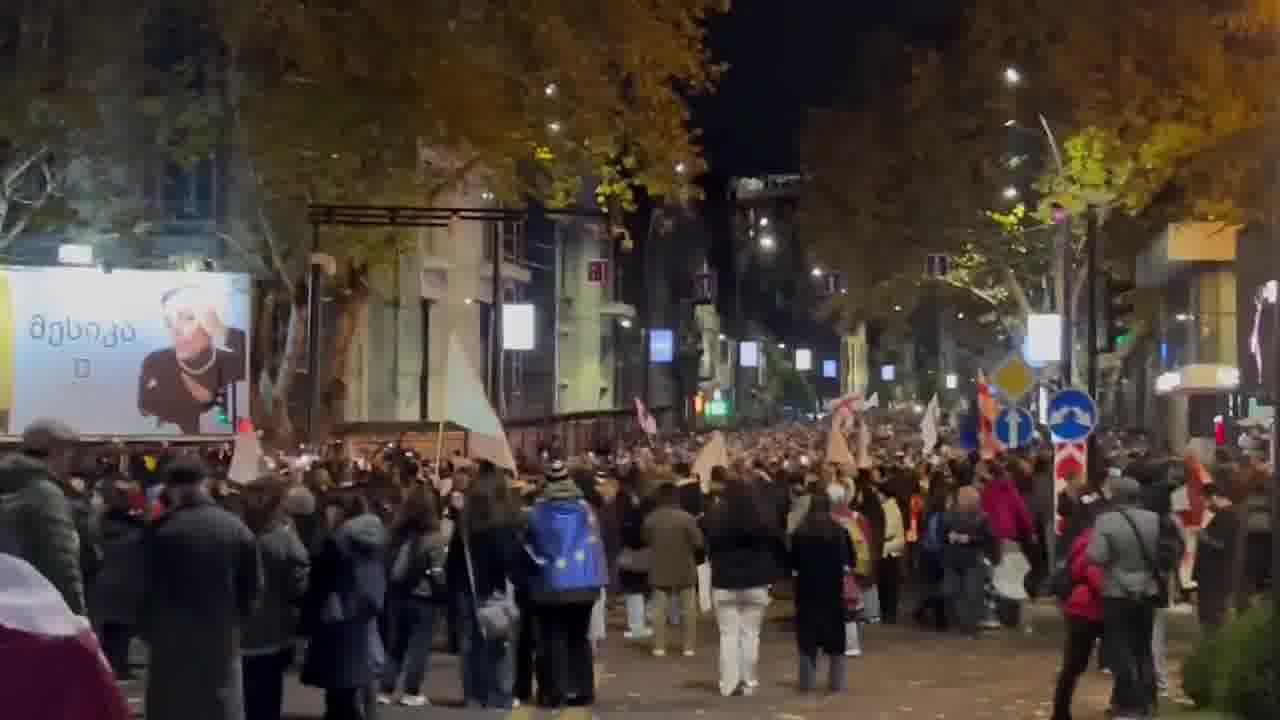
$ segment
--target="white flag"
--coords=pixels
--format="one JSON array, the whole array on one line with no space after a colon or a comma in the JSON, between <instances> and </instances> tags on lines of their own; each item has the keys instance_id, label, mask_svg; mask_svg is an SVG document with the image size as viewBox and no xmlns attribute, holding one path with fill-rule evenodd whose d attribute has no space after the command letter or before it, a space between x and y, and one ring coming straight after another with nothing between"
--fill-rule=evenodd
<instances>
[{"instance_id":1,"label":"white flag","mask_svg":"<svg viewBox=\"0 0 1280 720\"><path fill-rule=\"evenodd\" d=\"M228 479L239 485L247 485L256 481L262 473L262 463L263 455L259 438L251 425L246 425L236 434L232 458L228 472Z\"/></svg>"},{"instance_id":2,"label":"white flag","mask_svg":"<svg viewBox=\"0 0 1280 720\"><path fill-rule=\"evenodd\" d=\"M729 467L727 448L723 434L718 431L712 433L710 441L700 450L690 471L700 480L701 485L705 491L709 488L711 469L717 466Z\"/></svg>"},{"instance_id":3,"label":"white flag","mask_svg":"<svg viewBox=\"0 0 1280 720\"><path fill-rule=\"evenodd\" d=\"M842 432L833 426L828 433L828 442L826 451L825 462L836 464L849 469L856 467L857 463L850 450L847 440Z\"/></svg>"},{"instance_id":4,"label":"white flag","mask_svg":"<svg viewBox=\"0 0 1280 720\"><path fill-rule=\"evenodd\" d=\"M516 471L516 465L503 426L489 402L479 377L468 360L460 343L454 335L450 335L446 369L444 415L443 419L463 427L468 431L467 443L470 457L487 460L499 467Z\"/></svg>"},{"instance_id":5,"label":"white flag","mask_svg":"<svg viewBox=\"0 0 1280 720\"><path fill-rule=\"evenodd\" d=\"M928 455L938 443L939 435L940 410L937 396L935 392L926 408L921 423L921 431L923 442L923 454Z\"/></svg>"},{"instance_id":6,"label":"white flag","mask_svg":"<svg viewBox=\"0 0 1280 720\"><path fill-rule=\"evenodd\" d=\"M865 406L866 409L879 408L879 403L878 392L874 392L870 398L866 401Z\"/></svg>"},{"instance_id":7,"label":"white flag","mask_svg":"<svg viewBox=\"0 0 1280 720\"><path fill-rule=\"evenodd\" d=\"M873 464L870 453L870 430L865 416L861 416L858 421L857 452L858 467L864 469L873 468Z\"/></svg>"}]
</instances>

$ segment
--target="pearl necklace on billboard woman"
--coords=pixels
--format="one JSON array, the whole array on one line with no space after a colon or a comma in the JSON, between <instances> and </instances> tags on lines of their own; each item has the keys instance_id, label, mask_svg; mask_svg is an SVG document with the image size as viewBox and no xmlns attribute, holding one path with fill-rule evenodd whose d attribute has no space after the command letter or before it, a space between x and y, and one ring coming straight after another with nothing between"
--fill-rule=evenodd
<instances>
[{"instance_id":1,"label":"pearl necklace on billboard woman","mask_svg":"<svg viewBox=\"0 0 1280 720\"><path fill-rule=\"evenodd\" d=\"M165 323L173 342L172 347L152 352L144 358L140 372L138 407L143 416L156 418L158 424L174 424L185 434L199 434L201 415L212 407L217 393L226 387L232 392L234 384L245 380L247 363L245 330L225 326L214 305L195 286L183 286L168 291L160 298Z\"/></svg>"}]
</instances>

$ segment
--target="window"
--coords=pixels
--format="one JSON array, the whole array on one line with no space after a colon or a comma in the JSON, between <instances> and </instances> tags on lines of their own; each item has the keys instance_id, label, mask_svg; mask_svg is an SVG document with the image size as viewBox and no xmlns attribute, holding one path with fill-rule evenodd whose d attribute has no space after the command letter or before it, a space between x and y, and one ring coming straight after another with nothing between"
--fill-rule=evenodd
<instances>
[{"instance_id":1,"label":"window","mask_svg":"<svg viewBox=\"0 0 1280 720\"><path fill-rule=\"evenodd\" d=\"M503 249L503 258L504 262L523 263L526 259L524 244L523 220L499 220L486 223L485 229L484 256L485 260L492 261L493 257L493 248L496 242L500 242Z\"/></svg>"}]
</instances>

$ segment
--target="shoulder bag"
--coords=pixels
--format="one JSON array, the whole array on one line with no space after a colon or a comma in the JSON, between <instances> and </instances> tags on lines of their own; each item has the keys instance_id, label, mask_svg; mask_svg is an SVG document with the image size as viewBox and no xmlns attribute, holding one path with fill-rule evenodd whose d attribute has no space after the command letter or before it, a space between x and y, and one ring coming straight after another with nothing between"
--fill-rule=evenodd
<instances>
[{"instance_id":1,"label":"shoulder bag","mask_svg":"<svg viewBox=\"0 0 1280 720\"><path fill-rule=\"evenodd\" d=\"M1123 517L1132 530L1144 560L1156 584L1156 592L1153 596L1134 598L1141 601L1147 602L1158 608L1166 603L1165 581L1162 573L1152 558L1148 549L1135 522L1128 512L1121 510L1116 511ZM1159 541L1159 524L1157 530L1157 544Z\"/></svg>"},{"instance_id":2,"label":"shoulder bag","mask_svg":"<svg viewBox=\"0 0 1280 720\"><path fill-rule=\"evenodd\" d=\"M467 530L462 529L462 541L469 583L475 608L477 622L481 636L487 640L505 640L510 638L519 619L519 611L514 601L513 593L508 582L506 589L496 591L486 598L482 599L477 594L474 569Z\"/></svg>"}]
</instances>

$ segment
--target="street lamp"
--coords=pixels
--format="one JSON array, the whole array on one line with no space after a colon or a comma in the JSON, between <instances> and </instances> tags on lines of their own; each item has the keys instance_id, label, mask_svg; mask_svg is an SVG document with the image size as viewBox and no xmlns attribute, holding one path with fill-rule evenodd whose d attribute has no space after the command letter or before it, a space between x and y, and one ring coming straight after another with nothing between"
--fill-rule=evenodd
<instances>
[{"instance_id":1,"label":"street lamp","mask_svg":"<svg viewBox=\"0 0 1280 720\"><path fill-rule=\"evenodd\" d=\"M544 88L544 93L546 97L550 98L554 98L558 93L558 85L553 82L547 84Z\"/></svg>"},{"instance_id":2,"label":"street lamp","mask_svg":"<svg viewBox=\"0 0 1280 720\"><path fill-rule=\"evenodd\" d=\"M816 278L823 276L823 271L821 267L816 266L811 269L811 275Z\"/></svg>"},{"instance_id":3,"label":"street lamp","mask_svg":"<svg viewBox=\"0 0 1280 720\"><path fill-rule=\"evenodd\" d=\"M685 162L681 161L675 164L675 172L680 175L684 175L687 171L687 166Z\"/></svg>"},{"instance_id":4,"label":"street lamp","mask_svg":"<svg viewBox=\"0 0 1280 720\"><path fill-rule=\"evenodd\" d=\"M1003 193L1004 198L1008 200L1014 200L1018 198L1021 192L1014 186L1011 185L1004 188Z\"/></svg>"},{"instance_id":5,"label":"street lamp","mask_svg":"<svg viewBox=\"0 0 1280 720\"><path fill-rule=\"evenodd\" d=\"M1003 77L1006 83L1011 86L1015 86L1020 84L1022 80L1022 74L1016 67L1011 66L1004 68Z\"/></svg>"},{"instance_id":6,"label":"street lamp","mask_svg":"<svg viewBox=\"0 0 1280 720\"><path fill-rule=\"evenodd\" d=\"M547 128L549 132L553 134L557 134L561 132L562 128L562 124L558 121L552 121L547 124Z\"/></svg>"},{"instance_id":7,"label":"street lamp","mask_svg":"<svg viewBox=\"0 0 1280 720\"><path fill-rule=\"evenodd\" d=\"M761 235L758 242L761 249L767 251L773 250L776 246L776 241L773 235L767 233Z\"/></svg>"},{"instance_id":8,"label":"street lamp","mask_svg":"<svg viewBox=\"0 0 1280 720\"><path fill-rule=\"evenodd\" d=\"M770 220L767 216L763 216L759 219L758 223L761 228L767 228L770 224Z\"/></svg>"}]
</instances>

